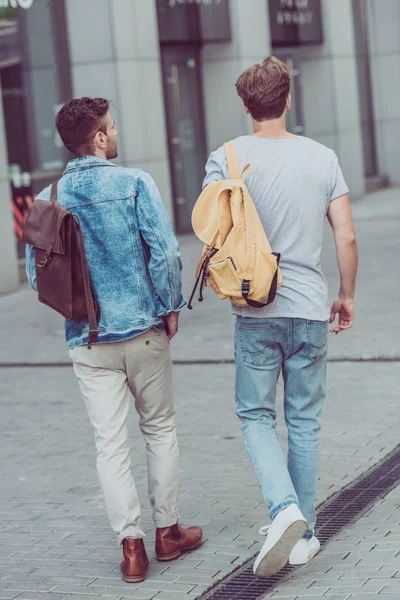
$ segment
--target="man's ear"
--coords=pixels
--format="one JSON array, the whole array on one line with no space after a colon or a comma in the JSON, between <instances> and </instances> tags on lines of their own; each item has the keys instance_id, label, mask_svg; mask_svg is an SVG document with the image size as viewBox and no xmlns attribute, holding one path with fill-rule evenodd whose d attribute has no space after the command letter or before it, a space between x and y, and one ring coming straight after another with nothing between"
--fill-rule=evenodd
<instances>
[{"instance_id":1,"label":"man's ear","mask_svg":"<svg viewBox=\"0 0 400 600\"><path fill-rule=\"evenodd\" d=\"M292 108L291 107L291 94L289 93L287 97L286 104L285 108L288 109Z\"/></svg>"},{"instance_id":2,"label":"man's ear","mask_svg":"<svg viewBox=\"0 0 400 600\"><path fill-rule=\"evenodd\" d=\"M249 114L250 111L249 110L245 104L242 98L241 101L241 102L246 114Z\"/></svg>"},{"instance_id":3,"label":"man's ear","mask_svg":"<svg viewBox=\"0 0 400 600\"><path fill-rule=\"evenodd\" d=\"M97 148L104 150L107 146L107 137L105 133L101 131L98 131L95 136L94 138L94 142Z\"/></svg>"}]
</instances>

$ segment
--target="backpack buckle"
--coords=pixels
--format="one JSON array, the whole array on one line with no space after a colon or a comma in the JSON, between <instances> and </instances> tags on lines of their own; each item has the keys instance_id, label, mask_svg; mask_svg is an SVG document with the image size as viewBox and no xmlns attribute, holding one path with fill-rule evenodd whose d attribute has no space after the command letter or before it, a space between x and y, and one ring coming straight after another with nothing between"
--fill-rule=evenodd
<instances>
[{"instance_id":1,"label":"backpack buckle","mask_svg":"<svg viewBox=\"0 0 400 600\"><path fill-rule=\"evenodd\" d=\"M248 280L243 280L242 283L242 296L245 297L249 295L250 291L250 281Z\"/></svg>"},{"instance_id":2,"label":"backpack buckle","mask_svg":"<svg viewBox=\"0 0 400 600\"><path fill-rule=\"evenodd\" d=\"M52 257L52 253L45 257L45 259L44 260L40 262L36 262L36 266L40 268L42 268L46 267L49 262L51 261Z\"/></svg>"}]
</instances>

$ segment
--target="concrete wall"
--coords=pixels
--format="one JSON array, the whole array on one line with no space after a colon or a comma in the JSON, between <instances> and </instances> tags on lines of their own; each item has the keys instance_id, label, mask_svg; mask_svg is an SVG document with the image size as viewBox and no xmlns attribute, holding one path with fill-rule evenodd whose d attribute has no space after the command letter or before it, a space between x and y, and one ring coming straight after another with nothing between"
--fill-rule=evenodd
<instances>
[{"instance_id":1,"label":"concrete wall","mask_svg":"<svg viewBox=\"0 0 400 600\"><path fill-rule=\"evenodd\" d=\"M66 0L66 5L74 96L104 96L116 103L115 118L119 134L120 156L118 161L122 166L142 168L149 171L158 185L172 220L172 201L165 127L165 120L159 51L156 8L155 2L139 0Z\"/></svg>"},{"instance_id":2,"label":"concrete wall","mask_svg":"<svg viewBox=\"0 0 400 600\"><path fill-rule=\"evenodd\" d=\"M400 185L400 179L400 71L400 0L366 0L368 4L369 43L375 118L379 170L388 177L391 184Z\"/></svg>"},{"instance_id":3,"label":"concrete wall","mask_svg":"<svg viewBox=\"0 0 400 600\"><path fill-rule=\"evenodd\" d=\"M203 56L203 85L207 143L209 153L229 139L252 131L250 117L245 115L235 88L235 83L240 74L251 65L261 61L270 54L269 28L267 20L267 7L266 0L251 0L251 11L247 3L241 0L230 0L230 12L232 35L232 43L210 44L205 45L202 52Z\"/></svg>"},{"instance_id":4,"label":"concrete wall","mask_svg":"<svg viewBox=\"0 0 400 600\"><path fill-rule=\"evenodd\" d=\"M300 77L305 129L305 135L333 149L338 155L352 197L358 197L364 194L365 190L359 99L357 80L355 43L352 7L352 0L321 0L324 45L305 47L297 50L300 62Z\"/></svg>"},{"instance_id":5,"label":"concrete wall","mask_svg":"<svg viewBox=\"0 0 400 600\"><path fill-rule=\"evenodd\" d=\"M11 193L8 172L8 160L5 142L5 134L3 110L2 102L0 100L0 254L1 258L0 263L0 293L4 293L9 292L17 288L19 281L16 246L13 228L12 215Z\"/></svg>"}]
</instances>

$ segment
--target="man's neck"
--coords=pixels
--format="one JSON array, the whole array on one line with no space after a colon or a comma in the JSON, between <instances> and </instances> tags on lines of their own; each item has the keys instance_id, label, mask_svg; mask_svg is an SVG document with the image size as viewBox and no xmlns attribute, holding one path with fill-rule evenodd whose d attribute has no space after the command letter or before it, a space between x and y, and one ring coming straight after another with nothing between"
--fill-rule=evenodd
<instances>
[{"instance_id":1,"label":"man's neck","mask_svg":"<svg viewBox=\"0 0 400 600\"><path fill-rule=\"evenodd\" d=\"M95 156L104 160L107 160L107 157L105 152L99 149L96 149Z\"/></svg>"},{"instance_id":2,"label":"man's neck","mask_svg":"<svg viewBox=\"0 0 400 600\"><path fill-rule=\"evenodd\" d=\"M297 137L286 130L286 126L285 117L283 116L278 119L273 119L261 121L257 121L252 119L253 124L254 136L271 139L281 139Z\"/></svg>"},{"instance_id":3,"label":"man's neck","mask_svg":"<svg viewBox=\"0 0 400 600\"><path fill-rule=\"evenodd\" d=\"M80 155L78 154L74 156L74 158L78 158L95 157L105 160L108 160L105 153L104 153L100 151L97 151L93 154L86 154Z\"/></svg>"}]
</instances>

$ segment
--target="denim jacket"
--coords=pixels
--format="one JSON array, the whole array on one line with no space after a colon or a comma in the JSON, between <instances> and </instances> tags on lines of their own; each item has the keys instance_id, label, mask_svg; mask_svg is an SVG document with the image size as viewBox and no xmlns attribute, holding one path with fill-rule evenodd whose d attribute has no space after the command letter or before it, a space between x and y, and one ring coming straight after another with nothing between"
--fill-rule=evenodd
<instances>
[{"instance_id":1,"label":"denim jacket","mask_svg":"<svg viewBox=\"0 0 400 600\"><path fill-rule=\"evenodd\" d=\"M93 294L100 306L99 342L112 342L125 340L145 332L153 327L162 328L164 316L173 311L180 311L185 305L181 292L181 257L178 245L158 190L150 175L139 169L125 169L93 155L70 160L58 185L58 202L72 213L78 215L83 233ZM89 329L88 321L66 321L65 326L67 345L72 348L86 343ZM26 267L28 279L32 287L36 289L36 275L35 250L27 244L26 251ZM38 194L39 199L50 200L50 186Z\"/></svg>"}]
</instances>

